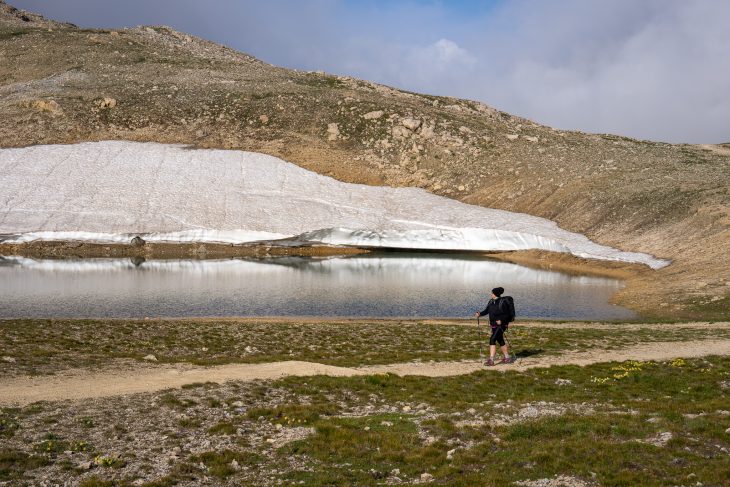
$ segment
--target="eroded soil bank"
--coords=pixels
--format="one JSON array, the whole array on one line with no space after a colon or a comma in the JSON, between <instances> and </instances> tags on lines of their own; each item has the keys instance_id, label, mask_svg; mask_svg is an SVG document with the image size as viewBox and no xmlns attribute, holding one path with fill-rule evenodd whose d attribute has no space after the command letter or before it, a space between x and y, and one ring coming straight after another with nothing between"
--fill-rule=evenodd
<instances>
[{"instance_id":1,"label":"eroded soil bank","mask_svg":"<svg viewBox=\"0 0 730 487\"><path fill-rule=\"evenodd\" d=\"M56 258L60 259L77 258L121 258L168 259L258 257L289 256L342 256L368 253L368 250L349 247L323 245L301 246L287 246L267 244L242 244L238 245L214 243L156 243L148 242L141 245L59 241L35 241L15 244L0 243L0 256L18 256L41 259Z\"/></svg>"}]
</instances>

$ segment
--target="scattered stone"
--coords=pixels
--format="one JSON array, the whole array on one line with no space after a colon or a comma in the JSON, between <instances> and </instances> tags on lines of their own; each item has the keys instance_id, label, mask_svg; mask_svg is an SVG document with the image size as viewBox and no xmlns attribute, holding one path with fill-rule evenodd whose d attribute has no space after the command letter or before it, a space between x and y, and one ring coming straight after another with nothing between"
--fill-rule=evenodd
<instances>
[{"instance_id":1,"label":"scattered stone","mask_svg":"<svg viewBox=\"0 0 730 487\"><path fill-rule=\"evenodd\" d=\"M524 139L528 141L533 143L537 143L539 141L539 137L535 136L523 136Z\"/></svg>"},{"instance_id":2,"label":"scattered stone","mask_svg":"<svg viewBox=\"0 0 730 487\"><path fill-rule=\"evenodd\" d=\"M264 125L268 124L269 122L269 117L266 115L261 115L259 118L260 123Z\"/></svg>"},{"instance_id":3,"label":"scattered stone","mask_svg":"<svg viewBox=\"0 0 730 487\"><path fill-rule=\"evenodd\" d=\"M385 113L381 110L377 110L379 111L372 111L362 115L363 118L367 120L377 119L381 118L384 114Z\"/></svg>"},{"instance_id":4,"label":"scattered stone","mask_svg":"<svg viewBox=\"0 0 730 487\"><path fill-rule=\"evenodd\" d=\"M423 124L420 120L412 118L405 118L401 120L401 124L406 128L411 131L415 131Z\"/></svg>"},{"instance_id":5,"label":"scattered stone","mask_svg":"<svg viewBox=\"0 0 730 487\"><path fill-rule=\"evenodd\" d=\"M435 134L435 129L434 125L425 125L421 127L420 136L425 139L429 139L433 137Z\"/></svg>"},{"instance_id":6,"label":"scattered stone","mask_svg":"<svg viewBox=\"0 0 730 487\"><path fill-rule=\"evenodd\" d=\"M233 459L230 464L231 468L232 468L235 470L239 470L240 468L240 466L236 459Z\"/></svg>"},{"instance_id":7,"label":"scattered stone","mask_svg":"<svg viewBox=\"0 0 730 487\"><path fill-rule=\"evenodd\" d=\"M380 424L381 426L390 427L394 424L393 423L389 421L382 421Z\"/></svg>"},{"instance_id":8,"label":"scattered stone","mask_svg":"<svg viewBox=\"0 0 730 487\"><path fill-rule=\"evenodd\" d=\"M150 354L143 357L143 360L157 362L158 360L156 356L152 354Z\"/></svg>"},{"instance_id":9,"label":"scattered stone","mask_svg":"<svg viewBox=\"0 0 730 487\"><path fill-rule=\"evenodd\" d=\"M244 349L244 350L246 353L247 354L251 354L258 353L259 351L256 347L248 346L247 345Z\"/></svg>"},{"instance_id":10,"label":"scattered stone","mask_svg":"<svg viewBox=\"0 0 730 487\"><path fill-rule=\"evenodd\" d=\"M230 405L237 408L245 406L243 402L239 400L240 401L235 401Z\"/></svg>"},{"instance_id":11,"label":"scattered stone","mask_svg":"<svg viewBox=\"0 0 730 487\"><path fill-rule=\"evenodd\" d=\"M434 479L433 475L429 473L422 473L420 477L420 482L425 483L432 482Z\"/></svg>"},{"instance_id":12,"label":"scattered stone","mask_svg":"<svg viewBox=\"0 0 730 487\"><path fill-rule=\"evenodd\" d=\"M283 425L279 423L278 422L275 426L275 428L278 432L278 430L282 430L283 429Z\"/></svg>"},{"instance_id":13,"label":"scattered stone","mask_svg":"<svg viewBox=\"0 0 730 487\"><path fill-rule=\"evenodd\" d=\"M453 456L457 450L457 448L455 448L448 451L447 452L447 458L448 460L452 460L453 458Z\"/></svg>"},{"instance_id":14,"label":"scattered stone","mask_svg":"<svg viewBox=\"0 0 730 487\"><path fill-rule=\"evenodd\" d=\"M408 129L405 127L398 125L399 126L395 126L391 129L391 133L393 137L398 138L405 138L410 136L412 132Z\"/></svg>"},{"instance_id":15,"label":"scattered stone","mask_svg":"<svg viewBox=\"0 0 730 487\"><path fill-rule=\"evenodd\" d=\"M117 100L113 98L109 97L105 97L97 101L97 105L101 110L115 108L117 104Z\"/></svg>"},{"instance_id":16,"label":"scattered stone","mask_svg":"<svg viewBox=\"0 0 730 487\"><path fill-rule=\"evenodd\" d=\"M730 428L727 428L725 431L726 434L730 434Z\"/></svg>"},{"instance_id":17,"label":"scattered stone","mask_svg":"<svg viewBox=\"0 0 730 487\"><path fill-rule=\"evenodd\" d=\"M696 414L692 413L686 413L682 416L688 419L697 419L695 418L706 416L706 413L700 413Z\"/></svg>"},{"instance_id":18,"label":"scattered stone","mask_svg":"<svg viewBox=\"0 0 730 487\"><path fill-rule=\"evenodd\" d=\"M139 236L135 236L135 237L131 239L130 244L131 246L136 247L141 247L145 245L146 241Z\"/></svg>"},{"instance_id":19,"label":"scattered stone","mask_svg":"<svg viewBox=\"0 0 730 487\"><path fill-rule=\"evenodd\" d=\"M15 363L16 361L17 360L13 357L7 356L3 356L2 359L4 362L9 363Z\"/></svg>"},{"instance_id":20,"label":"scattered stone","mask_svg":"<svg viewBox=\"0 0 730 487\"><path fill-rule=\"evenodd\" d=\"M461 185L457 187L458 191L465 191L466 187L465 189L465 186Z\"/></svg>"},{"instance_id":21,"label":"scattered stone","mask_svg":"<svg viewBox=\"0 0 730 487\"><path fill-rule=\"evenodd\" d=\"M519 135L517 134L506 134L505 136L508 140L513 141L518 139Z\"/></svg>"},{"instance_id":22,"label":"scattered stone","mask_svg":"<svg viewBox=\"0 0 730 487\"><path fill-rule=\"evenodd\" d=\"M651 437L646 440L640 441L644 443L650 444L654 446L662 448L665 447L668 442L673 438L673 434L670 432L661 432L653 437Z\"/></svg>"},{"instance_id":23,"label":"scattered stone","mask_svg":"<svg viewBox=\"0 0 730 487\"><path fill-rule=\"evenodd\" d=\"M407 405L405 406L403 406L402 411L405 412L409 412L411 411L411 407Z\"/></svg>"},{"instance_id":24,"label":"scattered stone","mask_svg":"<svg viewBox=\"0 0 730 487\"><path fill-rule=\"evenodd\" d=\"M662 421L663 420L659 417L654 417L647 419L646 422L653 423L658 423Z\"/></svg>"},{"instance_id":25,"label":"scattered stone","mask_svg":"<svg viewBox=\"0 0 730 487\"><path fill-rule=\"evenodd\" d=\"M329 123L328 126L327 130L328 136L328 140L332 141L337 140L340 134L339 127L337 123Z\"/></svg>"},{"instance_id":26,"label":"scattered stone","mask_svg":"<svg viewBox=\"0 0 730 487\"><path fill-rule=\"evenodd\" d=\"M364 431L370 431L370 427L369 426L365 426L364 429Z\"/></svg>"},{"instance_id":27,"label":"scattered stone","mask_svg":"<svg viewBox=\"0 0 730 487\"><path fill-rule=\"evenodd\" d=\"M573 383L572 380L568 379L566 379L558 378L557 380L556 378L555 384L561 386L567 385L571 385Z\"/></svg>"},{"instance_id":28,"label":"scattered stone","mask_svg":"<svg viewBox=\"0 0 730 487\"><path fill-rule=\"evenodd\" d=\"M94 465L93 461L83 461L85 462L80 462L77 466L78 469L83 470L88 470L92 469Z\"/></svg>"},{"instance_id":29,"label":"scattered stone","mask_svg":"<svg viewBox=\"0 0 730 487\"><path fill-rule=\"evenodd\" d=\"M575 477L560 475L553 478L547 478L532 480L518 481L513 484L526 487L589 487L593 484Z\"/></svg>"}]
</instances>

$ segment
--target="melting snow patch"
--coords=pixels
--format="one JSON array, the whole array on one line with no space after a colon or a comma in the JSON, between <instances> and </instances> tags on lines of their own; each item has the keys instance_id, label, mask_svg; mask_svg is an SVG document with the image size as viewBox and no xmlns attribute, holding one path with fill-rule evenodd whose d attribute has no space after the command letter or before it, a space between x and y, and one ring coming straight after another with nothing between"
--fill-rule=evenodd
<instances>
[{"instance_id":1,"label":"melting snow patch","mask_svg":"<svg viewBox=\"0 0 730 487\"><path fill-rule=\"evenodd\" d=\"M469 205L415 188L390 188L343 183L270 156L242 151L194 150L178 145L116 141L55 145L0 150L0 170L3 174L0 189L0 233L8 243L38 240L76 240L127 243L137 234L147 241L239 243L290 238L293 243L322 243L359 246L481 251L538 249L570 253L580 257L642 263L657 269L669 263L646 254L625 252L597 244L582 235L562 230L553 221L533 216Z\"/></svg>"}]
</instances>

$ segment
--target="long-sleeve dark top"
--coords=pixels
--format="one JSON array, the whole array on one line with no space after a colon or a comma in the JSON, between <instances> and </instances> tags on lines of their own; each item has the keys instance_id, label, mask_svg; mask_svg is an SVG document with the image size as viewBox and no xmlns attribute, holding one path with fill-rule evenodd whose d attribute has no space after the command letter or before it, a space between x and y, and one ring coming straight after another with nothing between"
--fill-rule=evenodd
<instances>
[{"instance_id":1,"label":"long-sleeve dark top","mask_svg":"<svg viewBox=\"0 0 730 487\"><path fill-rule=\"evenodd\" d=\"M479 313L479 316L489 315L490 327L494 328L501 326L496 323L498 320L503 324L507 321L508 315L504 313L500 306L500 298L495 299L490 299L486 306L484 310Z\"/></svg>"}]
</instances>

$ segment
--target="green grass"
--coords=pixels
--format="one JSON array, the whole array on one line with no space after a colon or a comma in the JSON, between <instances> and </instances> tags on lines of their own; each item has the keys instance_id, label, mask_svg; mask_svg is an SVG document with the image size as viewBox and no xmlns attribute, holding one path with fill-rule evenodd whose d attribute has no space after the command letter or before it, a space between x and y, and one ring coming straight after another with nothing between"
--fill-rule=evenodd
<instances>
[{"instance_id":1,"label":"green grass","mask_svg":"<svg viewBox=\"0 0 730 487\"><path fill-rule=\"evenodd\" d=\"M0 411L3 416L16 418L20 426L12 438L14 450L5 450L0 461L4 478L22 479L44 463L61 472L77 463L65 454L36 454L26 440L45 427L47 417L59 418L53 429L60 432L42 441L64 442L60 435L70 439L69 448L94 438L97 451L117 451L125 460L114 468L99 468L96 481L128 485L139 470L136 462L148 462L177 444L211 444L210 451L181 454L167 472L147 485L166 486L208 477L236 484L275 485L278 481L318 486L396 484L414 482L425 472L434 476L436 485L509 485L513 482L569 475L604 486L685 485L690 472L705 485L724 485L730 473L730 418L728 396L730 389L730 357L712 357L703 359L593 364L587 367L565 366L498 373L482 371L468 375L437 378L385 375L346 377L292 377L273 382L236 383L172 390L150 395L74 404L45 404L41 410L31 407ZM108 433L84 426L83 418L98 417L100 405L107 414L136 414L126 417L124 434L133 437L148 433L151 423L166 440L160 446L129 443L126 449L106 444ZM304 425L314 432L275 448L263 440L291 431L307 431ZM650 444L660 433L672 433L663 447ZM194 420L181 426L178 414L171 414L168 406Z\"/></svg>"},{"instance_id":2,"label":"green grass","mask_svg":"<svg viewBox=\"0 0 730 487\"><path fill-rule=\"evenodd\" d=\"M24 29L2 29L0 32L0 40L7 40L27 34L31 31L30 30Z\"/></svg>"},{"instance_id":3,"label":"green grass","mask_svg":"<svg viewBox=\"0 0 730 487\"><path fill-rule=\"evenodd\" d=\"M730 294L713 301L709 298L699 299L694 299L687 302L686 308L688 312L717 319L727 319L730 315Z\"/></svg>"},{"instance_id":4,"label":"green grass","mask_svg":"<svg viewBox=\"0 0 730 487\"><path fill-rule=\"evenodd\" d=\"M319 88L329 88L327 89L341 88L345 86L345 84L335 76L315 73L306 73L291 79L297 84Z\"/></svg>"},{"instance_id":5,"label":"green grass","mask_svg":"<svg viewBox=\"0 0 730 487\"><path fill-rule=\"evenodd\" d=\"M40 456L30 455L24 452L2 448L0 451L0 481L5 481L17 479L22 477L23 473L34 470L47 464L48 460Z\"/></svg>"},{"instance_id":6,"label":"green grass","mask_svg":"<svg viewBox=\"0 0 730 487\"><path fill-rule=\"evenodd\" d=\"M724 358L708 361L696 360L643 366L626 377L601 384L591 381L595 377L612 377L618 364L604 364L585 368L563 367L531 372L498 374L478 373L458 378L440 379L387 377L375 382L365 378L336 379L323 377L308 381L307 388L331 395L333 389L353 391L361 401L372 394L382 397L385 403L426 401L444 414L439 420L425 421L423 427L438 439L426 446L416 433L418 416L393 415L390 428L371 427L382 423L378 415L354 419L330 418L316 422L316 437L289 446L282 454L295 454L321 462L326 459L327 468L315 469L305 475L294 473L288 478L305 480L308 485L368 485L396 468L409 479L428 471L440 482L450 485L505 485L512 481L570 475L589 480L595 476L600 485L680 485L691 471L706 485L724 485L730 473L730 456L721 448L730 449L730 436L724 430L730 426L730 417L715 412L728 407L727 396L718 390L718 381L730 378L730 359ZM489 418L497 415L491 406L485 406L485 398L491 404L509 404L511 412L535 401L562 404L588 403L597 409L587 414L566 413L558 417L543 417L504 426L490 424ZM455 412L462 413L474 407L478 415L487 417L483 425L455 427L452 419ZM673 437L663 448L643 442L662 431L672 432ZM470 448L457 448L452 460L447 460L446 452L451 446L475 442ZM554 384L557 378L570 378L574 384L566 387ZM683 414L705 412L711 416L688 419ZM287 386L297 389L301 386L287 379ZM646 421L659 416L659 424ZM333 463L348 468L330 468Z\"/></svg>"},{"instance_id":7,"label":"green grass","mask_svg":"<svg viewBox=\"0 0 730 487\"><path fill-rule=\"evenodd\" d=\"M371 365L418 360L442 361L472 359L478 356L479 340L485 338L475 326L431 324L416 321L287 323L260 321L130 320L0 320L0 355L12 356L17 360L13 366L0 369L0 374L45 374L76 367L97 368L115 359L141 360L146 354L154 354L161 363L189 363L199 365L215 365L231 363L257 363L288 360L302 360L341 366ZM596 328L551 328L536 326L524 327L518 322L510 329L509 338L518 354L527 355L535 354L552 355L568 350L585 350L595 348L618 349L634 343L664 341L682 341L686 339L686 328L668 325L660 329L649 327L623 332L620 324ZM730 329L696 329L692 331L693 339L730 338ZM205 388L205 383L189 386ZM724 306L724 301L712 305Z\"/></svg>"}]
</instances>

